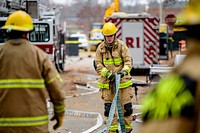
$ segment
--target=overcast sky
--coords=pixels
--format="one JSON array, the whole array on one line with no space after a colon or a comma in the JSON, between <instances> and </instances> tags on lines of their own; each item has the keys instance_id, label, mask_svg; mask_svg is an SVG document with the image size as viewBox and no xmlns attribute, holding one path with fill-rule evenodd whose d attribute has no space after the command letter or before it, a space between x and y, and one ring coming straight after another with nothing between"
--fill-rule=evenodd
<instances>
[{"instance_id":1,"label":"overcast sky","mask_svg":"<svg viewBox=\"0 0 200 133\"><path fill-rule=\"evenodd\" d=\"M121 4L122 3L125 5L135 5L136 1L139 3L143 4L147 4L147 0L121 0ZM49 0L52 1L55 3L62 4L69 4L69 5L73 3L75 1L73 0ZM103 4L107 1L111 2L113 0L98 0L98 3Z\"/></svg>"},{"instance_id":2,"label":"overcast sky","mask_svg":"<svg viewBox=\"0 0 200 133\"><path fill-rule=\"evenodd\" d=\"M143 4L147 4L147 0L121 0L120 2L124 5L135 5L136 1L139 3ZM99 0L97 1L101 4L104 4L106 0ZM111 2L114 0L107 0Z\"/></svg>"}]
</instances>

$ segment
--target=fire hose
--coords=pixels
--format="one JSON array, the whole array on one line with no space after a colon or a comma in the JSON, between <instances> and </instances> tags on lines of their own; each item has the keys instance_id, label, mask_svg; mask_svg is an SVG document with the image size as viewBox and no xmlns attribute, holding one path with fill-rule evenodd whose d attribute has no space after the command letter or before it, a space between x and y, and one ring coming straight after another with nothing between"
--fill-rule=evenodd
<instances>
[{"instance_id":1,"label":"fire hose","mask_svg":"<svg viewBox=\"0 0 200 133\"><path fill-rule=\"evenodd\" d=\"M122 115L122 110L120 102L118 90L119 90L120 79L120 75L116 74L115 77L115 87L114 85L115 94L114 98L112 102L109 114L107 125L105 128L97 132L98 133L104 133L104 132L108 133L109 129L109 128L111 125L115 112L116 106L117 108L119 120L119 122L121 130L122 133L126 133L125 125L124 120L123 113Z\"/></svg>"}]
</instances>

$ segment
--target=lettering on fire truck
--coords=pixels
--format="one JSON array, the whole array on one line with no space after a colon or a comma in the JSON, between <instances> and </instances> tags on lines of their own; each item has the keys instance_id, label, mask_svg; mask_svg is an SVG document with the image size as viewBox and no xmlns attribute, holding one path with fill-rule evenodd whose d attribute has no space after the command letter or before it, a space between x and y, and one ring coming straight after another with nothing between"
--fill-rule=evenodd
<instances>
[{"instance_id":1,"label":"lettering on fire truck","mask_svg":"<svg viewBox=\"0 0 200 133\"><path fill-rule=\"evenodd\" d=\"M127 47L132 48L140 48L141 47L140 44L140 37L132 38L134 37L126 37L125 40Z\"/></svg>"}]
</instances>

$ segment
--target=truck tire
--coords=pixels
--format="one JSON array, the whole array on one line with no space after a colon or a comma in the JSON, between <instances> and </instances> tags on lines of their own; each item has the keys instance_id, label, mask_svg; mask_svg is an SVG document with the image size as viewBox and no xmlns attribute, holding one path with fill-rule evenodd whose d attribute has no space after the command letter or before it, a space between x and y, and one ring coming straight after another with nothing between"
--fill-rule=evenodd
<instances>
[{"instance_id":1,"label":"truck tire","mask_svg":"<svg viewBox=\"0 0 200 133\"><path fill-rule=\"evenodd\" d=\"M59 66L58 54L57 53L55 49L54 54L54 64L58 72L61 73L62 72Z\"/></svg>"},{"instance_id":2,"label":"truck tire","mask_svg":"<svg viewBox=\"0 0 200 133\"><path fill-rule=\"evenodd\" d=\"M64 71L65 69L65 50L63 48L61 53L62 53L61 57L62 55L62 62L59 62L59 66L60 70Z\"/></svg>"},{"instance_id":3,"label":"truck tire","mask_svg":"<svg viewBox=\"0 0 200 133\"><path fill-rule=\"evenodd\" d=\"M66 61L62 60L62 63L59 63L59 67L61 71L64 71L65 69L65 62Z\"/></svg>"}]
</instances>

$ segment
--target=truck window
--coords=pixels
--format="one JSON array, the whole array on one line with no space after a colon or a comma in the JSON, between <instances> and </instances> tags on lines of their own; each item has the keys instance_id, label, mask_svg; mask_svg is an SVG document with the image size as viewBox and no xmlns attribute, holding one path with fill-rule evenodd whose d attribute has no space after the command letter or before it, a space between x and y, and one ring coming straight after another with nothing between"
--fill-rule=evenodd
<instances>
[{"instance_id":1,"label":"truck window","mask_svg":"<svg viewBox=\"0 0 200 133\"><path fill-rule=\"evenodd\" d=\"M7 35L6 30L2 30L1 28L0 33L0 43L4 43L7 38ZM5 25L5 21L0 21L0 27L1 27Z\"/></svg>"},{"instance_id":2,"label":"truck window","mask_svg":"<svg viewBox=\"0 0 200 133\"><path fill-rule=\"evenodd\" d=\"M50 29L49 24L45 23L34 23L34 30L30 32L29 36L29 40L32 42L48 42L50 39Z\"/></svg>"}]
</instances>

